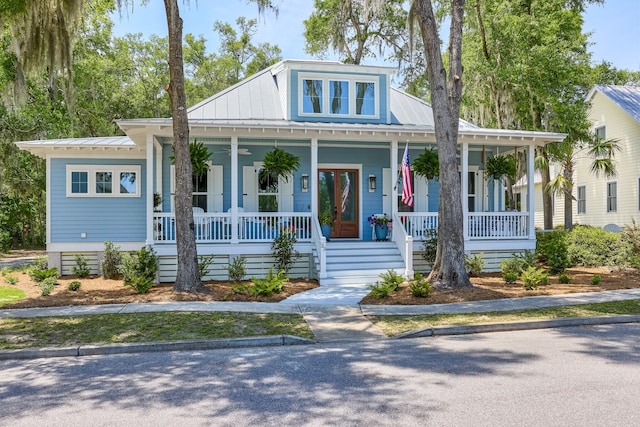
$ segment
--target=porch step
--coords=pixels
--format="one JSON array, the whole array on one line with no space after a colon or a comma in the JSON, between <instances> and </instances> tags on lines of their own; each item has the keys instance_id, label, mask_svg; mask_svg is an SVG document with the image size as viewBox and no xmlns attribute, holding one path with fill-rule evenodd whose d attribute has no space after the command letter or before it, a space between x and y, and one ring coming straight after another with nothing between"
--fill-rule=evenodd
<instances>
[{"instance_id":1,"label":"porch step","mask_svg":"<svg viewBox=\"0 0 640 427\"><path fill-rule=\"evenodd\" d=\"M397 274L404 274L405 266L397 246L392 242L359 242L328 242L327 247L326 259L327 277L321 280L321 286L332 286L357 285L366 286L380 280L379 275L393 269Z\"/></svg>"}]
</instances>

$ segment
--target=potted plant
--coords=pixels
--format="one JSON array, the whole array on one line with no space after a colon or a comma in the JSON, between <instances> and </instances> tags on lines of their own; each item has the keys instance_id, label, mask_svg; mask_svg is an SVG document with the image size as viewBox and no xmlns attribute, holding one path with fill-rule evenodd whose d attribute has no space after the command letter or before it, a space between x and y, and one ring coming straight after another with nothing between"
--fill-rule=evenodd
<instances>
[{"instance_id":1,"label":"potted plant","mask_svg":"<svg viewBox=\"0 0 640 427\"><path fill-rule=\"evenodd\" d=\"M501 179L504 176L508 176L515 175L515 171L516 167L515 162L515 157L508 155L495 155L487 158L485 166L485 172L487 176L491 176L495 180Z\"/></svg>"},{"instance_id":2,"label":"potted plant","mask_svg":"<svg viewBox=\"0 0 640 427\"><path fill-rule=\"evenodd\" d=\"M438 154L433 148L428 150L425 148L425 152L421 154L412 162L411 166L414 172L418 175L424 177L429 180L434 179L438 179L439 173L439 165Z\"/></svg>"},{"instance_id":3,"label":"potted plant","mask_svg":"<svg viewBox=\"0 0 640 427\"><path fill-rule=\"evenodd\" d=\"M377 241L386 240L388 236L388 232L392 224L392 219L388 217L386 213L382 215L375 214L368 217L368 221L374 229L375 235Z\"/></svg>"},{"instance_id":4,"label":"potted plant","mask_svg":"<svg viewBox=\"0 0 640 427\"><path fill-rule=\"evenodd\" d=\"M262 167L259 178L261 182L265 182L269 177L274 180L276 180L281 176L288 182L289 178L300 168L300 158L280 148L275 147L264 155Z\"/></svg>"},{"instance_id":5,"label":"potted plant","mask_svg":"<svg viewBox=\"0 0 640 427\"><path fill-rule=\"evenodd\" d=\"M321 213L318 217L322 232L323 236L324 236L328 242L330 239L331 230L334 224L334 220L332 215L328 210Z\"/></svg>"}]
</instances>

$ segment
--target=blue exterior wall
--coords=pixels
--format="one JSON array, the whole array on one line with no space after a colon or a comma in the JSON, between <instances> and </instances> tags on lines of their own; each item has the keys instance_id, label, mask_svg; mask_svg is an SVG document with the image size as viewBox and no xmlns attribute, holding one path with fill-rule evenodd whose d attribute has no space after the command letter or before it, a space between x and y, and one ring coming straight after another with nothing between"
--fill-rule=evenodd
<instances>
[{"instance_id":1,"label":"blue exterior wall","mask_svg":"<svg viewBox=\"0 0 640 427\"><path fill-rule=\"evenodd\" d=\"M379 111L379 118L349 117L349 118L326 114L326 115L311 116L307 115L301 116L298 114L299 108L299 89L298 79L299 71L292 69L289 91L289 107L292 120L296 121L317 122L352 123L375 123L382 124L387 123L388 98L387 97L388 85L387 76L383 74L372 74L348 73L313 71L312 73L319 76L325 74L350 76L377 77L378 81ZM302 72L312 74L306 70Z\"/></svg>"},{"instance_id":2,"label":"blue exterior wall","mask_svg":"<svg viewBox=\"0 0 640 427\"><path fill-rule=\"evenodd\" d=\"M102 242L107 241L126 242L146 241L146 179L145 175L146 161L142 159L130 159L52 158L50 164L50 173L51 243L66 242ZM137 165L141 167L140 181L141 197L66 197L66 164L97 165ZM86 238L81 238L81 233L86 233Z\"/></svg>"}]
</instances>

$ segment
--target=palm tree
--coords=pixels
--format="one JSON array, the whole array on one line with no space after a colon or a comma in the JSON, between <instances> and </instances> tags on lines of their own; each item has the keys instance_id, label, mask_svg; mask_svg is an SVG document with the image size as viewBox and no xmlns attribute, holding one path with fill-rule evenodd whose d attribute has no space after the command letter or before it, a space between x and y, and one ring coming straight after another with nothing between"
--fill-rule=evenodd
<instances>
[{"instance_id":1,"label":"palm tree","mask_svg":"<svg viewBox=\"0 0 640 427\"><path fill-rule=\"evenodd\" d=\"M605 140L594 135L589 135L590 137L585 141L572 142L568 140L556 143L548 144L546 148L550 160L559 164L562 171L546 185L546 190L553 194L562 193L564 197L564 228L571 231L573 224L573 188L574 184L573 175L576 161L582 157L592 161L590 171L598 177L601 175L607 178L616 176L615 160L614 162L615 152L620 150L618 141L614 139Z\"/></svg>"}]
</instances>

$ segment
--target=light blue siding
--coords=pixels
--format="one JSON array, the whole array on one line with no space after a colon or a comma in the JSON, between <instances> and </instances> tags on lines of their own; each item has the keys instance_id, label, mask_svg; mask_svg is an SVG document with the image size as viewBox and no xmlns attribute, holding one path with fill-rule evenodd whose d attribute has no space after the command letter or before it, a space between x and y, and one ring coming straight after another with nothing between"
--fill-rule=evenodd
<instances>
[{"instance_id":1,"label":"light blue siding","mask_svg":"<svg viewBox=\"0 0 640 427\"><path fill-rule=\"evenodd\" d=\"M139 159L78 159L52 158L49 172L51 178L50 201L51 211L51 242L92 242L115 241L119 242L142 241L146 240L146 195L145 160ZM66 164L99 165L137 165L141 167L140 181L141 197L66 197ZM86 238L81 238L81 233L86 233Z\"/></svg>"}]
</instances>

